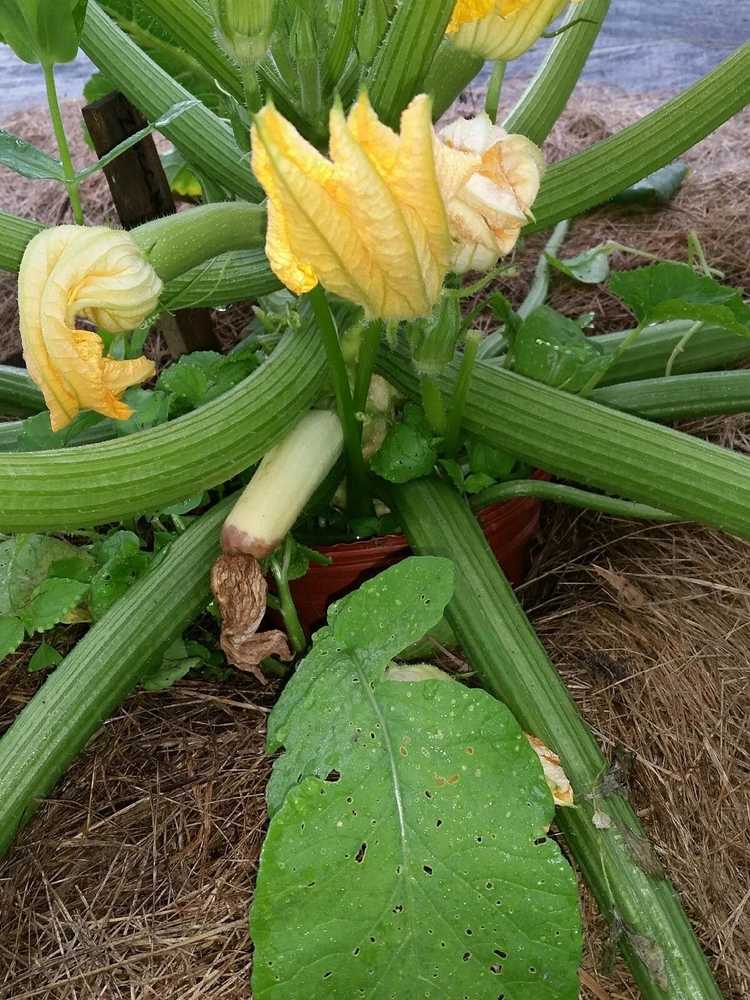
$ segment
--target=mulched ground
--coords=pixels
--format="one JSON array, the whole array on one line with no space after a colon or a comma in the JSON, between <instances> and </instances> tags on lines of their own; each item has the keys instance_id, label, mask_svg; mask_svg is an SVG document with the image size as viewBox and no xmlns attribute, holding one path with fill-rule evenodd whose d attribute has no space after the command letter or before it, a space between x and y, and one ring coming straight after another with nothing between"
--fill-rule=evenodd
<instances>
[{"instance_id":1,"label":"mulched ground","mask_svg":"<svg viewBox=\"0 0 750 1000\"><path fill-rule=\"evenodd\" d=\"M264 723L273 694L240 675L232 684L184 682L167 693L135 696L107 723L0 868L0 1000L87 1000L92 999L247 1000L251 956L246 919L265 821L263 791L269 766L263 752ZM523 599L540 634L605 750L621 746L635 753L630 792L665 867L681 893L728 1000L750 997L750 663L750 545L694 526L649 526L547 507ZM603 210L578 223L565 252L573 252L609 238L684 260L686 231L697 229L710 261L741 287L750 288L750 169L745 158L750 115L745 114L686 156L694 171L673 206L655 217ZM549 144L553 159L644 113L654 102L599 92L576 99ZM583 997L616 1000L638 996L621 964L610 969L606 936L584 894L588 934ZM560 282L553 288L552 303L572 315L595 309L598 331L624 327L629 320L604 290L573 288ZM10 722L36 686L20 662L0 674L0 729ZM734 417L691 425L691 431L742 451L750 451L750 419ZM509 292L521 296L534 260L532 254ZM2 330L13 313L7 304Z\"/></svg>"}]
</instances>

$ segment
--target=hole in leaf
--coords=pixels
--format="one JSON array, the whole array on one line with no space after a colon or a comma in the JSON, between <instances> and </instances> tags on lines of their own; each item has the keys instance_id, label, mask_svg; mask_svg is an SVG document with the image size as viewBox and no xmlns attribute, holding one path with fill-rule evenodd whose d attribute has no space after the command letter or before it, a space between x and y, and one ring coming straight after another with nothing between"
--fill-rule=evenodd
<instances>
[{"instance_id":1,"label":"hole in leaf","mask_svg":"<svg viewBox=\"0 0 750 1000\"><path fill-rule=\"evenodd\" d=\"M426 874L430 876L433 874L433 870L431 866L427 865L425 865L424 867L423 865L423 870Z\"/></svg>"},{"instance_id":2,"label":"hole in leaf","mask_svg":"<svg viewBox=\"0 0 750 1000\"><path fill-rule=\"evenodd\" d=\"M502 959L507 959L508 955L505 951L499 949L495 949L494 954L498 957Z\"/></svg>"},{"instance_id":3,"label":"hole in leaf","mask_svg":"<svg viewBox=\"0 0 750 1000\"><path fill-rule=\"evenodd\" d=\"M403 905L401 904L397 904L393 909L393 913L402 913L404 909Z\"/></svg>"},{"instance_id":4,"label":"hole in leaf","mask_svg":"<svg viewBox=\"0 0 750 1000\"><path fill-rule=\"evenodd\" d=\"M367 849L367 843L365 842L361 844L361 845L355 857L355 863L361 864L364 860L366 855Z\"/></svg>"},{"instance_id":5,"label":"hole in leaf","mask_svg":"<svg viewBox=\"0 0 750 1000\"><path fill-rule=\"evenodd\" d=\"M486 889L490 890L494 889L494 883L490 881L489 880L486 884Z\"/></svg>"},{"instance_id":6,"label":"hole in leaf","mask_svg":"<svg viewBox=\"0 0 750 1000\"><path fill-rule=\"evenodd\" d=\"M471 953L467 951L463 954L462 959L465 962L469 961L472 957Z\"/></svg>"},{"instance_id":7,"label":"hole in leaf","mask_svg":"<svg viewBox=\"0 0 750 1000\"><path fill-rule=\"evenodd\" d=\"M534 845L536 846L540 846L546 843L548 838L543 836L538 838L534 840Z\"/></svg>"},{"instance_id":8,"label":"hole in leaf","mask_svg":"<svg viewBox=\"0 0 750 1000\"><path fill-rule=\"evenodd\" d=\"M471 936L473 932L471 928L466 928L465 931L466 935Z\"/></svg>"},{"instance_id":9,"label":"hole in leaf","mask_svg":"<svg viewBox=\"0 0 750 1000\"><path fill-rule=\"evenodd\" d=\"M328 972L324 973L322 978L325 980L325 979L329 978L332 974L332 972L330 971L326 971Z\"/></svg>"},{"instance_id":10,"label":"hole in leaf","mask_svg":"<svg viewBox=\"0 0 750 1000\"><path fill-rule=\"evenodd\" d=\"M428 799L432 799L432 794L429 790L425 790L425 797Z\"/></svg>"},{"instance_id":11,"label":"hole in leaf","mask_svg":"<svg viewBox=\"0 0 750 1000\"><path fill-rule=\"evenodd\" d=\"M336 770L332 770L327 776L325 780L330 783L335 783L339 781L341 777L340 773Z\"/></svg>"},{"instance_id":12,"label":"hole in leaf","mask_svg":"<svg viewBox=\"0 0 750 1000\"><path fill-rule=\"evenodd\" d=\"M502 964L494 964L490 966L490 970L493 974L497 975L502 973L503 968Z\"/></svg>"},{"instance_id":13,"label":"hole in leaf","mask_svg":"<svg viewBox=\"0 0 750 1000\"><path fill-rule=\"evenodd\" d=\"M438 829L442 826L443 822L442 819L438 818L436 821L436 828Z\"/></svg>"},{"instance_id":14,"label":"hole in leaf","mask_svg":"<svg viewBox=\"0 0 750 1000\"><path fill-rule=\"evenodd\" d=\"M356 957L360 954L360 948L358 947L353 950L353 956Z\"/></svg>"}]
</instances>

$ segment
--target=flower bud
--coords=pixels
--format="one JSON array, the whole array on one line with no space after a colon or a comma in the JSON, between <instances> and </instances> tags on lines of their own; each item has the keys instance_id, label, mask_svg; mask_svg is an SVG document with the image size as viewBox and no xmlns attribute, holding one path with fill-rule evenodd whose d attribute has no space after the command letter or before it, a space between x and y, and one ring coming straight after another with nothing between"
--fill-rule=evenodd
<instances>
[{"instance_id":1,"label":"flower bud","mask_svg":"<svg viewBox=\"0 0 750 1000\"><path fill-rule=\"evenodd\" d=\"M544 169L543 153L523 135L510 135L494 124L485 113L471 119L458 119L439 132L436 147L436 159L439 181L446 206L453 245L452 269L459 274L468 271L488 271L515 246L523 226L532 219L531 208L538 193Z\"/></svg>"},{"instance_id":2,"label":"flower bud","mask_svg":"<svg viewBox=\"0 0 750 1000\"><path fill-rule=\"evenodd\" d=\"M560 15L569 2L579 2L579 0L458 0L448 32L456 47L487 59L498 59L506 61L518 58L534 44L554 19Z\"/></svg>"},{"instance_id":3,"label":"flower bud","mask_svg":"<svg viewBox=\"0 0 750 1000\"><path fill-rule=\"evenodd\" d=\"M233 59L241 66L254 66L262 60L267 53L274 27L277 4L277 0L210 0L210 9L216 28L218 42Z\"/></svg>"},{"instance_id":4,"label":"flower bud","mask_svg":"<svg viewBox=\"0 0 750 1000\"><path fill-rule=\"evenodd\" d=\"M412 326L410 335L413 363L418 374L422 377L435 377L449 365L455 354L462 328L462 321L458 297L444 294L430 317Z\"/></svg>"}]
</instances>

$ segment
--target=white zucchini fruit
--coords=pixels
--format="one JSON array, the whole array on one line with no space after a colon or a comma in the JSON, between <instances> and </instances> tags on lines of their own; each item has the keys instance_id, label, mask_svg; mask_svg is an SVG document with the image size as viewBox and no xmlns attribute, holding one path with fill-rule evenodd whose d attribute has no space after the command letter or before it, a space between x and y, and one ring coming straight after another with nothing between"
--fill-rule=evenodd
<instances>
[{"instance_id":1,"label":"white zucchini fruit","mask_svg":"<svg viewBox=\"0 0 750 1000\"><path fill-rule=\"evenodd\" d=\"M341 424L335 413L325 410L313 410L305 415L286 437L266 454L223 526L222 533L222 547L225 554L246 554L260 560L268 556L281 544L310 499L332 470L343 451L343 434Z\"/></svg>"}]
</instances>

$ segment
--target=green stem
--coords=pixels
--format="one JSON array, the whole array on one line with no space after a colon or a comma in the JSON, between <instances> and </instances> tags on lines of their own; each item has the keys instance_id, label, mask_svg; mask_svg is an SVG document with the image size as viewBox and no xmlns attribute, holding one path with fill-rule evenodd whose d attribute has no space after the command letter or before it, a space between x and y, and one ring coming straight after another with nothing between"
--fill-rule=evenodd
<instances>
[{"instance_id":1,"label":"green stem","mask_svg":"<svg viewBox=\"0 0 750 1000\"><path fill-rule=\"evenodd\" d=\"M153 511L224 482L248 468L288 433L319 395L325 378L325 356L311 316L303 314L302 328L285 336L269 360L235 388L191 413L156 428L100 444L43 452L0 454L0 532L62 531L105 523Z\"/></svg>"},{"instance_id":2,"label":"green stem","mask_svg":"<svg viewBox=\"0 0 750 1000\"><path fill-rule=\"evenodd\" d=\"M433 97L433 120L439 119L471 83L482 70L484 63L483 59L455 46L448 36L442 42L435 56L425 81L424 90Z\"/></svg>"},{"instance_id":3,"label":"green stem","mask_svg":"<svg viewBox=\"0 0 750 1000\"><path fill-rule=\"evenodd\" d=\"M44 397L33 382L25 369L0 365L0 417L26 417L40 412L45 409Z\"/></svg>"},{"instance_id":4,"label":"green stem","mask_svg":"<svg viewBox=\"0 0 750 1000\"><path fill-rule=\"evenodd\" d=\"M141 0L141 4L160 21L169 27L169 31L179 44L181 50L190 54L210 77L216 81L237 100L242 100L244 91L241 72L215 40L215 25L208 13L197 0Z\"/></svg>"},{"instance_id":5,"label":"green stem","mask_svg":"<svg viewBox=\"0 0 750 1000\"><path fill-rule=\"evenodd\" d=\"M702 522L743 537L750 537L750 458L544 385L488 363L477 362L464 422L469 433L561 478L674 513L678 518ZM416 398L420 389L405 351L391 351L380 354L379 371L397 387ZM455 365L439 379L440 388L449 399L455 388L457 376Z\"/></svg>"},{"instance_id":6,"label":"green stem","mask_svg":"<svg viewBox=\"0 0 750 1000\"><path fill-rule=\"evenodd\" d=\"M720 1000L721 996L677 896L667 879L649 874L639 866L633 846L644 838L642 827L624 793L606 794L600 785L609 767L514 595L469 508L448 484L427 478L394 488L395 505L415 552L452 558L457 570L455 594L445 615L485 688L508 705L525 731L536 735L558 754L574 789L577 807L557 810L557 822L604 916L612 923L620 947L646 1000ZM593 825L594 811L608 815L611 825L605 830ZM647 951L663 960L663 971L658 964L645 965Z\"/></svg>"},{"instance_id":7,"label":"green stem","mask_svg":"<svg viewBox=\"0 0 750 1000\"><path fill-rule=\"evenodd\" d=\"M112 21L95 0L88 1L80 46L140 111L153 122L178 103L190 100L193 105L160 130L181 151L188 161L229 192L250 201L259 202L264 199L264 192L251 173L245 154L236 143L230 126L200 102L195 103L195 96L174 80Z\"/></svg>"},{"instance_id":8,"label":"green stem","mask_svg":"<svg viewBox=\"0 0 750 1000\"><path fill-rule=\"evenodd\" d=\"M65 177L65 184L72 208L75 224L84 225L84 218L80 200L78 185L62 118L55 80L54 68L53 64L43 64L42 68L44 76L47 100L50 114Z\"/></svg>"},{"instance_id":9,"label":"green stem","mask_svg":"<svg viewBox=\"0 0 750 1000\"><path fill-rule=\"evenodd\" d=\"M381 321L371 321L365 327L362 333L357 364L353 397L353 404L355 413L365 412L371 380L380 347L382 327Z\"/></svg>"},{"instance_id":10,"label":"green stem","mask_svg":"<svg viewBox=\"0 0 750 1000\"><path fill-rule=\"evenodd\" d=\"M336 325L323 286L317 285L308 295L316 320L327 358L329 373L333 384L339 418L341 422L344 438L344 448L347 461L347 503L349 512L354 516L365 516L370 509L368 476L361 445L361 425L357 418L349 383L347 371L340 344Z\"/></svg>"},{"instance_id":11,"label":"green stem","mask_svg":"<svg viewBox=\"0 0 750 1000\"><path fill-rule=\"evenodd\" d=\"M565 485L534 480L514 480L493 486L473 496L469 502L474 510L479 510L488 505L520 497L533 497L546 501L559 503L578 508L605 513L617 517L648 520L659 522L672 522L678 519L673 515L650 506L593 493Z\"/></svg>"},{"instance_id":12,"label":"green stem","mask_svg":"<svg viewBox=\"0 0 750 1000\"><path fill-rule=\"evenodd\" d=\"M441 391L434 379L423 375L419 380L419 387L422 404L428 424L434 433L440 437L445 435L447 428L447 412Z\"/></svg>"},{"instance_id":13,"label":"green stem","mask_svg":"<svg viewBox=\"0 0 750 1000\"><path fill-rule=\"evenodd\" d=\"M247 111L251 116L261 109L263 102L263 98L258 78L257 70L255 65L248 65L241 68L244 98Z\"/></svg>"},{"instance_id":14,"label":"green stem","mask_svg":"<svg viewBox=\"0 0 750 1000\"><path fill-rule=\"evenodd\" d=\"M750 43L746 43L716 68L688 89L633 125L577 154L551 166L545 176L540 194L534 206L535 222L526 228L526 233L550 228L560 220L576 216L616 195L625 188L669 163L744 108L750 101Z\"/></svg>"},{"instance_id":15,"label":"green stem","mask_svg":"<svg viewBox=\"0 0 750 1000\"><path fill-rule=\"evenodd\" d=\"M290 589L288 575L292 541L288 534L281 549L272 557L270 565L276 586L277 595L279 600L279 609L283 619L286 631L291 647L296 654L303 654L307 646L307 640L299 619L296 607Z\"/></svg>"},{"instance_id":16,"label":"green stem","mask_svg":"<svg viewBox=\"0 0 750 1000\"><path fill-rule=\"evenodd\" d=\"M556 40L531 83L503 124L509 132L524 134L540 145L544 142L566 105L575 87L599 33L610 6L610 0L585 0L582 4L571 6L566 23L582 18L595 23L582 23L562 33Z\"/></svg>"},{"instance_id":17,"label":"green stem","mask_svg":"<svg viewBox=\"0 0 750 1000\"><path fill-rule=\"evenodd\" d=\"M381 121L394 128L398 127L401 113L415 95L423 91L428 73L443 38L454 8L455 0L431 0L427 4L422 0L401 0L392 19L389 29L371 67L367 84L370 99Z\"/></svg>"},{"instance_id":18,"label":"green stem","mask_svg":"<svg viewBox=\"0 0 750 1000\"><path fill-rule=\"evenodd\" d=\"M212 203L152 221L132 230L131 234L164 282L175 279L191 269L229 251L260 249L264 245L266 228L266 207L238 201Z\"/></svg>"},{"instance_id":19,"label":"green stem","mask_svg":"<svg viewBox=\"0 0 750 1000\"><path fill-rule=\"evenodd\" d=\"M186 626L206 607L210 597L208 573L212 561L219 551L219 530L235 496L214 507L171 544L163 559L140 581L133 586L75 646L22 711L0 741L0 857L8 850L20 826L27 822L89 740L132 691Z\"/></svg>"},{"instance_id":20,"label":"green stem","mask_svg":"<svg viewBox=\"0 0 750 1000\"><path fill-rule=\"evenodd\" d=\"M461 361L455 392L452 399L448 415L444 446L444 452L449 457L455 457L459 448L466 402L477 358L477 353L481 338L480 334L470 332L467 337Z\"/></svg>"},{"instance_id":21,"label":"green stem","mask_svg":"<svg viewBox=\"0 0 750 1000\"><path fill-rule=\"evenodd\" d=\"M750 412L750 371L691 374L649 379L608 386L596 390L587 398L604 406L635 414L646 419L667 421L704 418L708 416Z\"/></svg>"},{"instance_id":22,"label":"green stem","mask_svg":"<svg viewBox=\"0 0 750 1000\"><path fill-rule=\"evenodd\" d=\"M494 125L496 123L498 115L501 95L507 64L502 60L496 60L493 69L488 85L485 102L485 111Z\"/></svg>"},{"instance_id":23,"label":"green stem","mask_svg":"<svg viewBox=\"0 0 750 1000\"><path fill-rule=\"evenodd\" d=\"M607 353L615 354L617 359L601 382L607 386L624 382L656 378L662 375L669 357L692 324L690 321L671 321L648 328L642 332L636 343L632 343L624 353L619 350L622 343L633 331L623 331L592 337L593 341L600 345ZM750 340L717 326L705 323L703 328L691 339L673 365L674 375L710 371L733 366L750 358Z\"/></svg>"},{"instance_id":24,"label":"green stem","mask_svg":"<svg viewBox=\"0 0 750 1000\"><path fill-rule=\"evenodd\" d=\"M667 378L671 376L673 371L674 365L679 355L683 353L687 345L692 338L701 328L703 324L701 320L691 326L677 344L669 357L664 373Z\"/></svg>"},{"instance_id":25,"label":"green stem","mask_svg":"<svg viewBox=\"0 0 750 1000\"><path fill-rule=\"evenodd\" d=\"M570 220L564 220L557 224L538 261L533 278L526 297L519 307L518 315L525 318L537 308L544 304L548 295L550 280L550 265L547 254L556 257L559 253L570 229Z\"/></svg>"}]
</instances>

